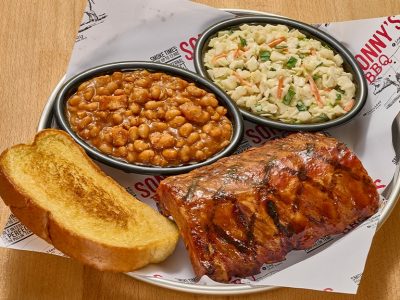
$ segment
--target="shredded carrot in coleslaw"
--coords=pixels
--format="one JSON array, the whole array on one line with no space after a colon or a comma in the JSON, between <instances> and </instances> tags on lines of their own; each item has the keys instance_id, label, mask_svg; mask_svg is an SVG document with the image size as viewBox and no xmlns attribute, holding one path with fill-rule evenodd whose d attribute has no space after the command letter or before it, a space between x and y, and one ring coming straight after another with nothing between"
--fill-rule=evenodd
<instances>
[{"instance_id":1,"label":"shredded carrot in coleslaw","mask_svg":"<svg viewBox=\"0 0 400 300\"><path fill-rule=\"evenodd\" d=\"M283 91L283 83L284 79L283 76L280 76L278 82L277 97L279 99L283 98L282 97Z\"/></svg>"},{"instance_id":2,"label":"shredded carrot in coleslaw","mask_svg":"<svg viewBox=\"0 0 400 300\"><path fill-rule=\"evenodd\" d=\"M233 71L233 75L238 79L240 83L244 85L251 86L251 84L240 76L236 71Z\"/></svg>"},{"instance_id":3,"label":"shredded carrot in coleslaw","mask_svg":"<svg viewBox=\"0 0 400 300\"><path fill-rule=\"evenodd\" d=\"M276 46L282 42L286 40L286 37L281 37L279 38L278 38L274 40L269 43L268 42L268 46L272 48Z\"/></svg>"},{"instance_id":4,"label":"shredded carrot in coleslaw","mask_svg":"<svg viewBox=\"0 0 400 300\"><path fill-rule=\"evenodd\" d=\"M218 59L222 58L227 56L227 54L228 53L224 52L223 53L216 55L213 57L212 62L214 64L216 63Z\"/></svg>"},{"instance_id":5,"label":"shredded carrot in coleslaw","mask_svg":"<svg viewBox=\"0 0 400 300\"><path fill-rule=\"evenodd\" d=\"M322 100L317 86L315 82L312 77L313 76L307 75L307 78L310 84L311 91L313 94L319 107L323 107L324 106Z\"/></svg>"},{"instance_id":6,"label":"shredded carrot in coleslaw","mask_svg":"<svg viewBox=\"0 0 400 300\"><path fill-rule=\"evenodd\" d=\"M238 58L241 54L243 51L239 48L235 50L234 54L234 58Z\"/></svg>"},{"instance_id":7,"label":"shredded carrot in coleslaw","mask_svg":"<svg viewBox=\"0 0 400 300\"><path fill-rule=\"evenodd\" d=\"M343 106L343 108L346 112L350 111L353 107L355 103L354 99L351 99L350 101Z\"/></svg>"}]
</instances>

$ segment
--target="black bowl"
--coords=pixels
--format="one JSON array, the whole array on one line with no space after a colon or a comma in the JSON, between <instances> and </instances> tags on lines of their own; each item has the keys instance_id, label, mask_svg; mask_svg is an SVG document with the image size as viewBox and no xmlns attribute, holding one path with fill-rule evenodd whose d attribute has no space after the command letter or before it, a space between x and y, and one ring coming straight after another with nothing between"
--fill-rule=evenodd
<instances>
[{"instance_id":1,"label":"black bowl","mask_svg":"<svg viewBox=\"0 0 400 300\"><path fill-rule=\"evenodd\" d=\"M220 31L234 29L238 29L240 25L246 24L253 25L264 25L269 24L276 25L281 24L298 30L307 36L318 40L331 48L343 58L343 66L346 71L352 74L356 87L355 104L351 110L344 115L332 120L320 123L302 124L290 124L257 115L243 108L239 108L245 119L266 126L292 131L314 131L321 130L348 122L360 111L366 102L368 91L367 83L362 71L355 60L352 54L337 40L328 34L307 24L301 22L286 18L274 16L259 16L255 17L240 17L219 22L205 30L196 45L194 58L194 62L196 70L201 76L211 80L204 65L203 57L208 48L209 41Z\"/></svg>"},{"instance_id":2,"label":"black bowl","mask_svg":"<svg viewBox=\"0 0 400 300\"><path fill-rule=\"evenodd\" d=\"M62 129L69 133L78 144L83 147L90 157L108 165L128 172L132 172L144 174L174 174L183 173L202 166L210 164L221 158L230 154L234 151L240 142L243 132L243 122L241 114L226 94L221 91L217 86L200 76L192 72L180 68L158 63L144 62L136 62L128 61L126 62L119 62L102 65L87 70L76 75L67 81L60 89L55 99L54 112L58 126ZM233 124L233 131L230 144L219 152L206 160L198 163L170 167L148 166L126 162L105 154L87 143L76 134L71 128L66 115L66 102L71 95L75 92L81 83L95 77L108 74L112 74L115 71L121 71L144 70L162 72L172 75L177 76L190 82L194 82L198 86L206 90L215 94L220 104L227 108L228 112L227 116Z\"/></svg>"}]
</instances>

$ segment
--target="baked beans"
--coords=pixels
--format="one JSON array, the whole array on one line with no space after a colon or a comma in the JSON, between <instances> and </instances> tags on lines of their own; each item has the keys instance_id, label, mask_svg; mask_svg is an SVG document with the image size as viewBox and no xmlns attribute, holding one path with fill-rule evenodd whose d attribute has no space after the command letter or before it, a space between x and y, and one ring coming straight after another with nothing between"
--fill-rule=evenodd
<instances>
[{"instance_id":1,"label":"baked beans","mask_svg":"<svg viewBox=\"0 0 400 300\"><path fill-rule=\"evenodd\" d=\"M107 75L96 77L81 84L76 92L67 100L67 115L72 129L83 139L91 145L104 153L131 163L137 163L145 165L168 166L175 166L203 161L227 146L230 142L232 134L232 124L226 115L228 110L219 104L214 94L208 92L180 78L162 73L154 73L144 70L139 70L128 72L115 72L111 75Z\"/></svg>"}]
</instances>

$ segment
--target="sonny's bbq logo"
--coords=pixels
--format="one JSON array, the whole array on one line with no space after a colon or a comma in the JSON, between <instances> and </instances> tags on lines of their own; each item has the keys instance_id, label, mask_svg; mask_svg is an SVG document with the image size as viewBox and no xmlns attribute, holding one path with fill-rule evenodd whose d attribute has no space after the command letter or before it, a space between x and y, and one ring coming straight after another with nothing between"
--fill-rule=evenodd
<instances>
[{"instance_id":1,"label":"sonny's bbq logo","mask_svg":"<svg viewBox=\"0 0 400 300\"><path fill-rule=\"evenodd\" d=\"M374 94L376 95L389 86L395 86L400 92L400 79L399 74L396 73L393 78L389 78L389 76L384 76L384 70L396 63L396 59L397 53L400 47L399 44L400 40L398 33L400 29L400 19L396 16L389 16L380 25L365 44L355 56L355 58L363 71L368 83L374 85ZM395 52L392 54L385 54L389 52ZM389 50L391 45L393 50Z\"/></svg>"},{"instance_id":2,"label":"sonny's bbq logo","mask_svg":"<svg viewBox=\"0 0 400 300\"><path fill-rule=\"evenodd\" d=\"M96 12L95 5L95 1L93 0L88 0L88 4L85 11L84 10L84 15L82 23L80 24L80 28L78 32L80 33L87 30L92 27L97 25L103 23L105 18L108 16L104 13L100 13Z\"/></svg>"}]
</instances>

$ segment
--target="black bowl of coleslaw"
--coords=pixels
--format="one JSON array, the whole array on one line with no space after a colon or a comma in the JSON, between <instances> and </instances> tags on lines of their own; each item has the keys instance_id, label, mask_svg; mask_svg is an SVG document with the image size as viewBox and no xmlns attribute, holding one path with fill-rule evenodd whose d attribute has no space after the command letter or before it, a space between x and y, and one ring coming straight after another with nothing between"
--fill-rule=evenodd
<instances>
[{"instance_id":1,"label":"black bowl of coleslaw","mask_svg":"<svg viewBox=\"0 0 400 300\"><path fill-rule=\"evenodd\" d=\"M349 121L360 112L366 101L368 92L367 83L361 70L350 51L334 38L328 34L310 25L294 20L282 17L272 16L258 16L256 17L240 17L219 22L206 29L198 41L195 49L194 62L197 73L217 84L231 99L238 107L245 119L266 126L293 131L317 131L340 125ZM333 60L325 59L323 55L333 56L340 63L338 68L343 70L341 77L329 85L329 76L315 70L320 69L329 72ZM288 33L281 35L269 36L269 34L257 34L257 28L262 32L278 26L286 26ZM264 85L271 85L267 88L260 89L261 81L253 80L259 73L254 70L254 65L258 65L262 76L267 76ZM305 40L320 45L320 49L314 53L310 47L302 49ZM319 64L315 69L302 67L308 61L314 63L312 55ZM304 41L293 42L293 35L299 36ZM345 77L351 78L354 88L349 85ZM308 94L308 98L304 100L302 94ZM228 43L224 45L224 35ZM276 65L280 58L281 66ZM324 88L325 81L329 87ZM256 101L254 106L248 104ZM222 80L218 79L222 72ZM343 90L343 85L348 90ZM275 75L269 78L271 74Z\"/></svg>"}]
</instances>

